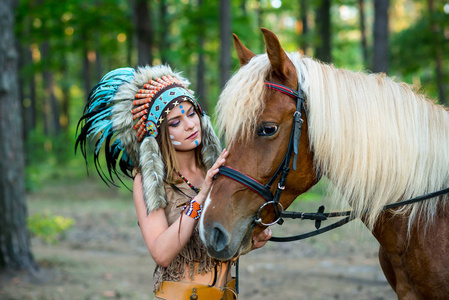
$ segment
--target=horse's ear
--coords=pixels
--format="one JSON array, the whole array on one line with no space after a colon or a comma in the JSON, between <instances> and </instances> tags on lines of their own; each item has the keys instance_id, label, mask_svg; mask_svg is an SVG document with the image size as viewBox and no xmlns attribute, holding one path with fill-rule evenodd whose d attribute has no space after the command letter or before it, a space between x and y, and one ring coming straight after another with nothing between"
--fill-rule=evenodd
<instances>
[{"instance_id":1,"label":"horse's ear","mask_svg":"<svg viewBox=\"0 0 449 300\"><path fill-rule=\"evenodd\" d=\"M243 66L247 64L255 55L254 53L243 45L239 39L236 34L233 34L234 40L234 46L237 52L238 58L240 62L240 66Z\"/></svg>"},{"instance_id":2,"label":"horse's ear","mask_svg":"<svg viewBox=\"0 0 449 300\"><path fill-rule=\"evenodd\" d=\"M295 68L293 64L286 54L281 46L279 41L277 37L274 33L269 30L265 28L261 28L262 33L263 33L266 45L267 54L274 72L283 79L289 78L292 73L290 72L295 72Z\"/></svg>"}]
</instances>

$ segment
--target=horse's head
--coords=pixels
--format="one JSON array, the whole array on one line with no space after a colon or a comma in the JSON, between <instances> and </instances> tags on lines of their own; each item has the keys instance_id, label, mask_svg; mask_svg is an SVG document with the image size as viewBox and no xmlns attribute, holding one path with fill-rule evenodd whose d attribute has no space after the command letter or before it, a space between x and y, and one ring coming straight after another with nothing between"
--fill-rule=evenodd
<instances>
[{"instance_id":1,"label":"horse's head","mask_svg":"<svg viewBox=\"0 0 449 300\"><path fill-rule=\"evenodd\" d=\"M298 90L298 74L294 65L282 48L276 36L268 30L262 29L266 45L267 55L256 56L234 36L234 44L242 67L231 79L222 93L217 107L218 121L221 131L226 133L229 155L227 159L226 166L238 171L264 185L271 181L286 156L289 160L289 174L279 201L283 208L287 208L298 195L306 191L317 182L317 178L313 163L313 154L310 148L306 115L302 114L303 121L296 170L293 170L292 155L286 155L297 109L297 99L280 91L267 88L265 81L282 85L294 91ZM271 223L277 219L276 204L265 205L262 210L258 210L268 201L244 184L221 174L214 182L209 196L206 201L200 227L201 236L211 256L223 260L227 260L249 251L251 247L251 237L264 229L264 224ZM274 179L269 191L274 195L280 176ZM256 217L262 221L255 222Z\"/></svg>"}]
</instances>

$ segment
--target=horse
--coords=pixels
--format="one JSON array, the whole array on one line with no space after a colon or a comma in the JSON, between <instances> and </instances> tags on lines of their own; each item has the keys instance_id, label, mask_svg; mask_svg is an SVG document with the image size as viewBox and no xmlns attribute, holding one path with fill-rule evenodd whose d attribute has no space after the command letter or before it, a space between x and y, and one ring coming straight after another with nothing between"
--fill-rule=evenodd
<instances>
[{"instance_id":1,"label":"horse","mask_svg":"<svg viewBox=\"0 0 449 300\"><path fill-rule=\"evenodd\" d=\"M329 180L334 203L351 206L351 217L360 219L379 242L379 262L389 284L400 299L444 299L449 295L449 218L448 195L441 195L433 199L386 210L386 205L449 187L449 114L446 108L428 99L414 87L381 74L350 71L325 64L296 52L285 53L275 33L262 27L266 48L266 54L255 55L234 34L234 44L241 67L225 85L216 107L216 119L220 134L224 134L229 154L225 164L214 181L204 205L200 225L200 235L211 256L221 260L233 259L251 250L252 237L265 228L279 221L280 211L287 208L297 196L307 191L324 176Z\"/></svg>"}]
</instances>

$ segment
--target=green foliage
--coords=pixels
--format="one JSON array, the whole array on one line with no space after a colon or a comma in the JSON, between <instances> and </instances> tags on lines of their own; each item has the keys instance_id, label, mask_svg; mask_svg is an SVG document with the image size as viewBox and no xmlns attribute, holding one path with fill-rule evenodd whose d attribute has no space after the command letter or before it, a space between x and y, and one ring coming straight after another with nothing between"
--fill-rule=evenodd
<instances>
[{"instance_id":1,"label":"green foliage","mask_svg":"<svg viewBox=\"0 0 449 300\"><path fill-rule=\"evenodd\" d=\"M449 44L445 36L445 31L449 22L449 16L441 11L437 11L432 16L424 15L408 28L393 35L391 41L390 49L391 57L390 61L393 74L401 77L401 79L409 83L414 83L419 79L419 84L425 87L426 91L431 97L436 98L437 94L435 67L436 47L440 47L443 61L443 66L446 70L443 75L445 78L444 82L448 82L449 74L446 67L449 61ZM433 26L440 29L434 32Z\"/></svg>"},{"instance_id":2,"label":"green foliage","mask_svg":"<svg viewBox=\"0 0 449 300\"><path fill-rule=\"evenodd\" d=\"M67 218L59 215L54 215L49 212L43 213L38 213L28 217L27 224L30 231L34 236L38 237L47 243L56 244L58 240L69 228L75 224L75 220L71 218Z\"/></svg>"},{"instance_id":3,"label":"green foliage","mask_svg":"<svg viewBox=\"0 0 449 300\"><path fill-rule=\"evenodd\" d=\"M83 158L73 156L75 128L86 101L86 91L94 86L103 75L110 70L119 67L136 65L137 59L132 1L118 0L89 1L85 0L45 0L39 1L21 0L17 8L16 31L22 49L21 56L25 51L32 56L21 65L21 77L25 86L21 88L24 93L33 89L27 84L32 81L35 85L37 126L27 134L26 148L27 185L28 191L37 189L46 179L66 175L68 165L77 165L69 171L84 175ZM153 46L154 64L169 62L172 67L184 73L191 80L194 91L198 85L197 73L198 57L202 53L206 66L205 75L206 99L199 99L208 105L208 113L212 114L219 95L220 18L219 1L156 0L147 2L151 8L150 22L154 29ZM410 17L410 26L396 33L391 32L391 73L410 83L418 80L432 96L436 96L435 71L435 40L442 45L444 75L447 82L449 74L447 67L449 61L447 37L449 18L442 10L442 4L436 5L435 12L431 17L426 11L427 1L393 1L391 5L407 10L411 7L420 11L418 17ZM309 30L307 36L302 35L300 23L300 0L231 0L232 29L247 47L257 54L265 52L260 26L269 28L277 34L285 50L289 52L302 49L306 41L309 47L307 54L312 55L321 39L317 34L316 13L322 0L306 0ZM352 0L331 0L332 48L333 65L358 71L366 68L362 63L358 1ZM66 132L54 136L43 132L43 116L48 108L42 75L45 70L53 73L53 84L58 104L62 107L62 99L69 99ZM372 48L373 1L365 1L366 29L368 46ZM344 6L357 14L345 19L340 14ZM237 71L239 65L235 52L232 48L233 61L232 68ZM433 21L440 29L435 38L429 20ZM45 43L49 48L49 56L41 49ZM86 63L90 65L90 72L85 74ZM167 44L166 48L160 47L164 40ZM164 4L166 13L162 15ZM199 44L202 38L204 45Z\"/></svg>"},{"instance_id":4,"label":"green foliage","mask_svg":"<svg viewBox=\"0 0 449 300\"><path fill-rule=\"evenodd\" d=\"M77 153L76 158L74 154L74 139L65 134L61 134L54 137L49 137L38 131L32 131L28 133L28 137L25 143L25 156L26 160L25 175L25 184L27 192L32 192L38 190L42 185L51 183L53 180L63 178L72 180L85 178L87 173L85 163L81 153Z\"/></svg>"},{"instance_id":5,"label":"green foliage","mask_svg":"<svg viewBox=\"0 0 449 300\"><path fill-rule=\"evenodd\" d=\"M45 181L52 177L65 176L61 174L62 170L61 167L66 166L73 158L73 142L64 132L58 135L53 137L45 135L37 130L34 130L27 133L28 137L25 143L25 154L26 166L25 170L26 176L26 190L31 191L35 190Z\"/></svg>"}]
</instances>

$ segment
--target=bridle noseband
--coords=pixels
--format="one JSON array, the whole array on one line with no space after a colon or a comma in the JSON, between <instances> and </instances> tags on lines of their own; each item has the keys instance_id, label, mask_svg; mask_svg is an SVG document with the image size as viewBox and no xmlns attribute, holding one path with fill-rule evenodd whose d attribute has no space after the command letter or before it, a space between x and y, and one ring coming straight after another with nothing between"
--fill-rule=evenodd
<instances>
[{"instance_id":1,"label":"bridle noseband","mask_svg":"<svg viewBox=\"0 0 449 300\"><path fill-rule=\"evenodd\" d=\"M293 154L293 170L297 169L297 158L299 150L299 146L303 122L302 115L305 110L305 96L299 84L297 92L281 84L265 81L266 87L283 93L296 100L296 110L293 115L293 122L287 152L278 168L266 185L264 185L256 180L230 167L224 166L220 167L218 173L236 181L247 187L264 198L266 202L258 210L254 222L259 225L270 226L278 223L282 224L281 214L284 210L283 205L279 202L281 194L285 188L286 180L290 170L289 165ZM266 205L273 205L276 216L276 220L270 223L263 223L260 215L263 209ZM271 187L278 177L280 177L274 196L271 192Z\"/></svg>"}]
</instances>

